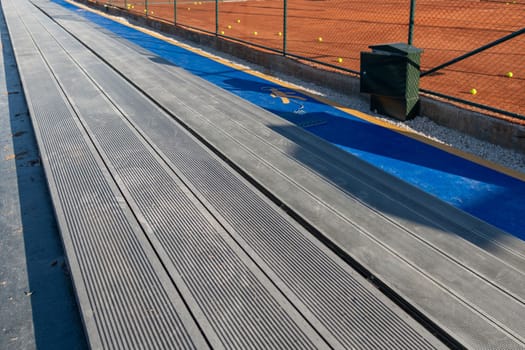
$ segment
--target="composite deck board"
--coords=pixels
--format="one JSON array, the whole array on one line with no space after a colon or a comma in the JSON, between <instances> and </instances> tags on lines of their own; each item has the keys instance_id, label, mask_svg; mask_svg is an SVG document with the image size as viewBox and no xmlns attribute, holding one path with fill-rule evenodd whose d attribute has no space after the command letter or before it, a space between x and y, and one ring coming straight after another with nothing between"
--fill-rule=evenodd
<instances>
[{"instance_id":1,"label":"composite deck board","mask_svg":"<svg viewBox=\"0 0 525 350\"><path fill-rule=\"evenodd\" d=\"M523 242L426 194L347 154L268 112L254 106L158 58L152 60L153 55L110 34L92 24L68 20L63 9L44 5L51 15L59 13L58 21L81 41L104 58L110 65L217 149L335 243L462 343L474 347L518 347L524 344L523 318L524 248ZM250 236L220 209L202 183L214 183L195 174L205 173L176 165L188 178L199 180L193 183L199 192L220 214L244 241L250 243ZM169 135L169 128L159 127L154 143L175 165L183 155L170 152ZM264 250L255 251L257 256L264 256ZM227 206L233 209L235 200L231 200ZM89 35L94 28L99 36ZM155 134L144 130L152 139ZM133 67L127 64L132 56Z\"/></svg>"},{"instance_id":2,"label":"composite deck board","mask_svg":"<svg viewBox=\"0 0 525 350\"><path fill-rule=\"evenodd\" d=\"M82 306L82 315L91 348L113 348L117 349L173 347L206 348L207 344L157 258L155 253L140 231L139 226L104 167L94 148L80 125L74 113L18 14L27 10L20 2L2 1L3 6L37 140L65 247L79 302ZM144 338L140 333L149 335Z\"/></svg>"},{"instance_id":3,"label":"composite deck board","mask_svg":"<svg viewBox=\"0 0 525 350\"><path fill-rule=\"evenodd\" d=\"M33 21L27 25L29 29L66 95L71 97L75 109L108 164L109 170L121 186L127 201L131 203L136 215L141 217L145 222L144 226L150 229L149 238L178 286L190 310L195 314L205 315L196 320L214 331L223 345L229 348L256 348L281 345L292 348L323 348L323 342L303 319L241 251L221 227L183 184L157 157L121 116L118 110L95 84L67 54L50 32L52 23L45 16L41 15L37 18L46 25ZM77 45L68 49L67 53L81 55L90 54ZM104 75L107 80L120 79L114 74ZM155 118L155 114L144 114L139 110L140 114L148 118ZM127 89L123 88L122 93L130 93ZM101 67L92 66L88 68L96 69ZM107 89L103 92L111 94Z\"/></svg>"},{"instance_id":4,"label":"composite deck board","mask_svg":"<svg viewBox=\"0 0 525 350\"><path fill-rule=\"evenodd\" d=\"M89 279L114 278L118 286L140 288L142 276L128 286L115 275L114 259L91 264L93 252L120 248L99 246L108 227L88 227L91 219L101 226L118 219L103 208L117 204L127 228L118 243L135 242L143 252L138 263L134 255L118 256L131 264L150 264L161 281L148 296L158 290L166 292L165 303L173 303L168 312L178 317L179 339L191 339L184 347L206 340L213 347L287 346L302 347L422 348L440 346L435 339L221 159L202 144L203 140L303 219L463 345L470 347L517 348L524 345L524 243L430 196L345 153L289 123L129 43L54 4L41 0L35 2L51 19L23 0L16 9L6 1L9 23L25 87L35 76L45 80L25 89L36 125L46 125L38 139L70 262L75 267L73 275L88 332L96 345L102 332L118 332L134 345L137 338L154 347L160 339L148 340L151 330L140 319L140 307L128 301L138 312L124 320L125 313L117 314L120 322L130 324L128 328L113 325L95 295L106 299L109 288L103 284L88 287ZM47 128L66 123L64 143L58 142L62 128ZM75 245L67 241L80 237L88 242ZM111 268L103 278L95 273ZM97 196L91 184L106 195ZM122 344L105 342L108 348ZM66 219L81 223L73 227ZM98 328L89 325L99 320Z\"/></svg>"},{"instance_id":5,"label":"composite deck board","mask_svg":"<svg viewBox=\"0 0 525 350\"><path fill-rule=\"evenodd\" d=\"M318 325L318 331L334 346L349 346L368 343L361 337L368 337L366 330L370 329L365 320L390 330L382 335L376 335L375 346L388 343L393 334L403 334L402 329L397 329L397 316L393 313L383 313L383 306L362 286L367 284L348 266L260 194L255 191L194 140L169 117L154 118L160 111L151 103L145 103L139 92L135 91L124 81L115 77L109 79L114 73L106 65L93 63L97 59L88 53L76 51L72 45L68 50L82 67L88 67L90 76L96 80L102 90L112 92L110 98L119 108L164 156L169 164L194 193L198 193L200 199L220 222L250 255L263 269L294 303L310 322ZM389 347L397 343L404 348L409 346L397 337ZM343 294L352 291L350 299Z\"/></svg>"},{"instance_id":6,"label":"composite deck board","mask_svg":"<svg viewBox=\"0 0 525 350\"><path fill-rule=\"evenodd\" d=\"M225 164L137 90L29 3L3 1L4 6L50 187L90 344L95 348L203 348L209 345L215 348L353 348L418 349L443 347L436 339L273 203ZM169 134L166 140L157 137L164 136L164 126Z\"/></svg>"}]
</instances>

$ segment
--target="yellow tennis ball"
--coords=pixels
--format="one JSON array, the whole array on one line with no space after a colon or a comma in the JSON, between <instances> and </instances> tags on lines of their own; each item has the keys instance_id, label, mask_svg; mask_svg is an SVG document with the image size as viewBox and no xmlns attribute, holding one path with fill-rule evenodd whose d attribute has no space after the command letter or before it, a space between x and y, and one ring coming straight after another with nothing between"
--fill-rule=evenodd
<instances>
[{"instance_id":1,"label":"yellow tennis ball","mask_svg":"<svg viewBox=\"0 0 525 350\"><path fill-rule=\"evenodd\" d=\"M220 34L223 35L226 33L223 31L221 31Z\"/></svg>"},{"instance_id":2,"label":"yellow tennis ball","mask_svg":"<svg viewBox=\"0 0 525 350\"><path fill-rule=\"evenodd\" d=\"M477 93L477 89L473 88L470 90L470 92L472 95L476 95Z\"/></svg>"},{"instance_id":3,"label":"yellow tennis ball","mask_svg":"<svg viewBox=\"0 0 525 350\"><path fill-rule=\"evenodd\" d=\"M230 29L233 27L230 25L228 25L227 28Z\"/></svg>"},{"instance_id":4,"label":"yellow tennis ball","mask_svg":"<svg viewBox=\"0 0 525 350\"><path fill-rule=\"evenodd\" d=\"M278 36L282 36L282 32L278 32Z\"/></svg>"},{"instance_id":5,"label":"yellow tennis ball","mask_svg":"<svg viewBox=\"0 0 525 350\"><path fill-rule=\"evenodd\" d=\"M323 38L322 37L318 37L318 41L321 42L323 41Z\"/></svg>"},{"instance_id":6,"label":"yellow tennis ball","mask_svg":"<svg viewBox=\"0 0 525 350\"><path fill-rule=\"evenodd\" d=\"M149 13L152 15L155 13L152 11Z\"/></svg>"},{"instance_id":7,"label":"yellow tennis ball","mask_svg":"<svg viewBox=\"0 0 525 350\"><path fill-rule=\"evenodd\" d=\"M513 76L513 72L507 72L506 76L510 78L514 77Z\"/></svg>"},{"instance_id":8,"label":"yellow tennis ball","mask_svg":"<svg viewBox=\"0 0 525 350\"><path fill-rule=\"evenodd\" d=\"M337 61L339 62L337 63L342 63L343 62L343 58L339 57Z\"/></svg>"},{"instance_id":9,"label":"yellow tennis ball","mask_svg":"<svg viewBox=\"0 0 525 350\"><path fill-rule=\"evenodd\" d=\"M239 23L242 21L239 19L238 18L236 22Z\"/></svg>"},{"instance_id":10,"label":"yellow tennis ball","mask_svg":"<svg viewBox=\"0 0 525 350\"><path fill-rule=\"evenodd\" d=\"M259 34L257 33L259 32L255 31L252 33L256 36Z\"/></svg>"}]
</instances>

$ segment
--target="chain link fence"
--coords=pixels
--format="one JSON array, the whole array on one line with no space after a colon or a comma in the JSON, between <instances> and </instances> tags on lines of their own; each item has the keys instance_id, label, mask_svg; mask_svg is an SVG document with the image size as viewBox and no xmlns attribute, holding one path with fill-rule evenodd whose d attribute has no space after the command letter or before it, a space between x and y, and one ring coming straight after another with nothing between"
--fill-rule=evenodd
<instances>
[{"instance_id":1,"label":"chain link fence","mask_svg":"<svg viewBox=\"0 0 525 350\"><path fill-rule=\"evenodd\" d=\"M96 1L167 22L253 45L286 55L303 59L329 67L358 74L360 65L359 59L361 51L368 51L370 45L397 42L409 43L424 50L421 59L421 88L424 92L525 120L525 0L391 0L376 2L361 0L220 0L191 1L185 0L116 0Z\"/></svg>"}]
</instances>

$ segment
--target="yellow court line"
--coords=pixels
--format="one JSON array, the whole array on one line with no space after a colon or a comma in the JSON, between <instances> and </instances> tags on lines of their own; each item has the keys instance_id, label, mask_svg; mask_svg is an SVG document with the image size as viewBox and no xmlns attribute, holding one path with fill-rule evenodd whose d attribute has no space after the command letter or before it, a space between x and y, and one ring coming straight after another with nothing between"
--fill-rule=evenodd
<instances>
[{"instance_id":1,"label":"yellow court line","mask_svg":"<svg viewBox=\"0 0 525 350\"><path fill-rule=\"evenodd\" d=\"M77 3L71 0L64 0L70 4L104 17L161 40L185 49L196 54L207 58L229 67L263 79L291 90L308 96L313 99L337 109L341 111L374 124L394 131L402 134L407 137L414 139L449 153L471 161L480 165L502 173L525 182L525 174L466 152L428 138L424 136L379 119L365 113L341 105L324 97L306 91L290 83L284 82L274 77L247 68L240 65L195 48L159 33L130 23L115 16L111 16L82 4Z\"/></svg>"}]
</instances>

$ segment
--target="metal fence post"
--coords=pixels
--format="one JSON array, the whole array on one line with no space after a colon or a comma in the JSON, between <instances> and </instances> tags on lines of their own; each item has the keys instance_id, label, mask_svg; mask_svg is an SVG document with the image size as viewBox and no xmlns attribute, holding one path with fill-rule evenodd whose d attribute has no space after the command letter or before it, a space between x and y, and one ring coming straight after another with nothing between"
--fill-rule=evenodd
<instances>
[{"instance_id":1,"label":"metal fence post","mask_svg":"<svg viewBox=\"0 0 525 350\"><path fill-rule=\"evenodd\" d=\"M174 8L173 12L174 18L174 25L178 24L177 23L177 0L174 0L173 3Z\"/></svg>"},{"instance_id":2,"label":"metal fence post","mask_svg":"<svg viewBox=\"0 0 525 350\"><path fill-rule=\"evenodd\" d=\"M148 0L145 0L145 12L147 18L148 16Z\"/></svg>"},{"instance_id":3,"label":"metal fence post","mask_svg":"<svg viewBox=\"0 0 525 350\"><path fill-rule=\"evenodd\" d=\"M283 33L282 31L283 37L283 55L286 55L287 49L287 0L283 0Z\"/></svg>"},{"instance_id":4,"label":"metal fence post","mask_svg":"<svg viewBox=\"0 0 525 350\"><path fill-rule=\"evenodd\" d=\"M219 11L218 0L215 0L215 34L218 35L219 31Z\"/></svg>"},{"instance_id":5,"label":"metal fence post","mask_svg":"<svg viewBox=\"0 0 525 350\"><path fill-rule=\"evenodd\" d=\"M415 14L416 0L411 0L410 3L409 25L408 38L408 45L412 45L413 43L413 38L414 24Z\"/></svg>"}]
</instances>

